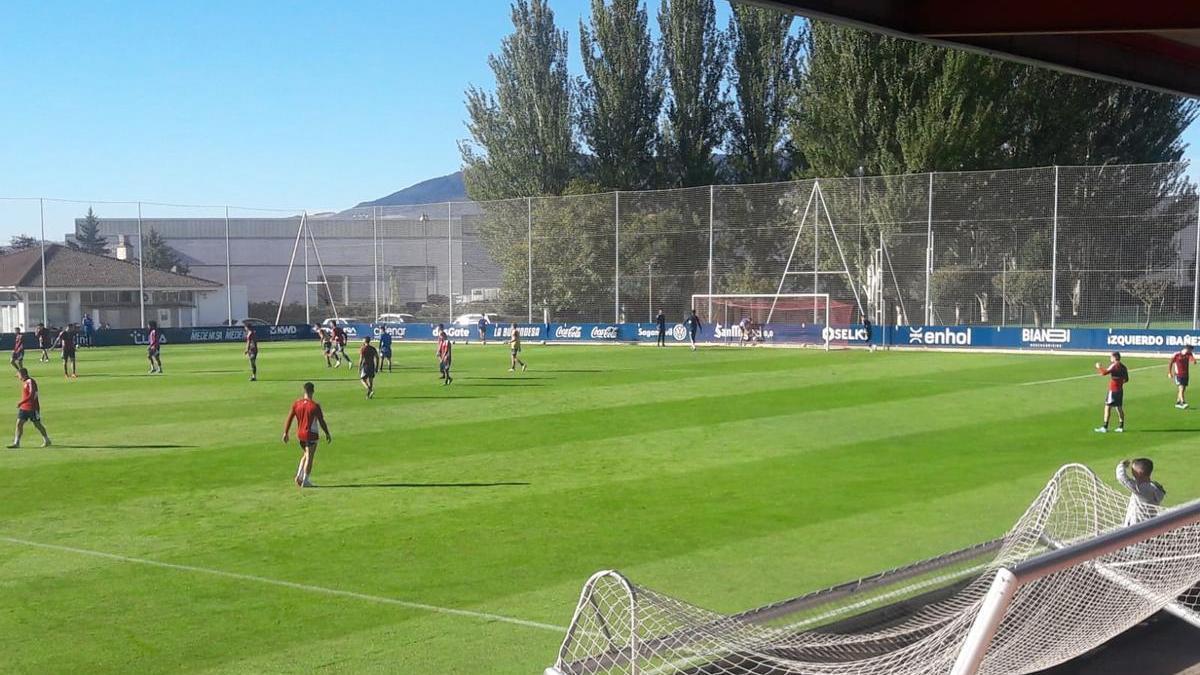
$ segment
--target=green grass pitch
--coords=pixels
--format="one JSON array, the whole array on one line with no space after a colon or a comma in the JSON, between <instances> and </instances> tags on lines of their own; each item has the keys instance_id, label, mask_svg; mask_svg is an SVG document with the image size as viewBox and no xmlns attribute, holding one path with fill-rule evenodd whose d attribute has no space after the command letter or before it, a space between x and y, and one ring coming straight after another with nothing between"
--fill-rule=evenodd
<instances>
[{"instance_id":1,"label":"green grass pitch","mask_svg":"<svg viewBox=\"0 0 1200 675\"><path fill-rule=\"evenodd\" d=\"M316 344L264 343L258 383L250 383L239 345L167 346L164 377L147 376L143 349L82 350L79 381L64 382L57 363L30 365L41 384L44 418L57 446L43 451L31 426L23 449L0 451L0 651L4 672L112 672L266 673L271 672L537 673L552 661L584 579L597 569L616 568L645 584L715 610L738 611L996 537L1015 520L1058 465L1085 462L1107 480L1120 457L1151 455L1174 505L1200 494L1200 475L1193 470L1200 414L1175 410L1165 359L1129 358L1128 434L1095 434L1106 382L1089 374L1096 357L945 353L625 347L526 347L529 373L509 375L504 346L458 345L453 386L440 387L431 345L396 345L396 373L380 375L376 400L366 401L353 373L325 368ZM287 410L308 378L314 381L335 438L318 452L312 491L291 484L299 452L279 439ZM14 409L20 388L14 377L0 387Z\"/></svg>"}]
</instances>

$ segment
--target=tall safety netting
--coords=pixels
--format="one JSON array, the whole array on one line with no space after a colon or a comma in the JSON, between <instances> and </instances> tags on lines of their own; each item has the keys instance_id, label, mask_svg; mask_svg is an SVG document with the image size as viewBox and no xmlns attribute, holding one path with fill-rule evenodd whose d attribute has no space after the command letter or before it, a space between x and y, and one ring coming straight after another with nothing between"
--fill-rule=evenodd
<instances>
[{"instance_id":1,"label":"tall safety netting","mask_svg":"<svg viewBox=\"0 0 1200 675\"><path fill-rule=\"evenodd\" d=\"M1082 542L1123 527L1130 496L1106 485L1084 466L1068 465L1059 470L1008 533L978 562L922 576L899 575L900 583L874 585L865 593L831 593L827 602L807 605L804 616L772 614L770 620L756 619L754 613L726 616L637 585L615 571L599 572L587 581L551 673L779 675L921 675L950 672L999 568L1008 568L1047 552ZM1074 564L1019 587L993 639L979 672L998 675L1033 673L1083 654L1165 608L1198 624L1196 584L1200 581L1200 525L1186 525L1112 552ZM875 620L855 622L865 611L904 602L910 604L904 613L877 613ZM1156 507L1143 507L1143 518L1165 512Z\"/></svg>"}]
</instances>

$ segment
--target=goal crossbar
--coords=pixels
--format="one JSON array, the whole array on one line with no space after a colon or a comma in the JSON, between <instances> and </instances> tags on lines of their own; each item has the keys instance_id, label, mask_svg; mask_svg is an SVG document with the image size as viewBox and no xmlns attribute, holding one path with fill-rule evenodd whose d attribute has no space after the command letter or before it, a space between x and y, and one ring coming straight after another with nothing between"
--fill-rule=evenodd
<instances>
[{"instance_id":1,"label":"goal crossbar","mask_svg":"<svg viewBox=\"0 0 1200 675\"><path fill-rule=\"evenodd\" d=\"M830 324L831 296L827 293L765 293L761 294L692 294L692 307L696 308L707 302L707 317L710 322L714 321L713 316L714 301L729 301L729 305L733 305L745 310L764 309L753 305L756 301L770 304L766 319L761 323L770 323L781 300L812 300L812 308L806 307L801 309L812 309L814 313L813 323L819 323L826 326ZM734 318L735 323L743 317Z\"/></svg>"},{"instance_id":2,"label":"goal crossbar","mask_svg":"<svg viewBox=\"0 0 1200 675\"><path fill-rule=\"evenodd\" d=\"M990 644L1006 614L1013 598L1019 589L1039 580L1078 565L1094 561L1104 556L1184 527L1200 523L1200 500L1181 507L1167 511L1157 516L1114 531L1042 554L1011 566L998 569L955 663L950 675L973 675L977 673Z\"/></svg>"}]
</instances>

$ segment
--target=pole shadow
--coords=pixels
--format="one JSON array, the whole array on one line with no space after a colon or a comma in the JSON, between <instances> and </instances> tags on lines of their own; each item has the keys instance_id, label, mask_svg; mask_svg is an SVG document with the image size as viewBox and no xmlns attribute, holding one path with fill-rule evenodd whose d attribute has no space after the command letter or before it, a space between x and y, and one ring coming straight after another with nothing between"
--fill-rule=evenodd
<instances>
[{"instance_id":1,"label":"pole shadow","mask_svg":"<svg viewBox=\"0 0 1200 675\"><path fill-rule=\"evenodd\" d=\"M463 483L371 483L349 484L319 485L315 487L321 489L349 489L372 488L476 488L518 486L530 486L530 482L467 482Z\"/></svg>"}]
</instances>

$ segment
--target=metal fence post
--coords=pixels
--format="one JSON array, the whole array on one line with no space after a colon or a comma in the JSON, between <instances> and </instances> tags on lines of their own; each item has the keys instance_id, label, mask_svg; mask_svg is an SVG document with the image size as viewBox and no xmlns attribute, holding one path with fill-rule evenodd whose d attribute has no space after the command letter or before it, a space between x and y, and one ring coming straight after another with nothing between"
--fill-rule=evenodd
<instances>
[{"instance_id":1,"label":"metal fence post","mask_svg":"<svg viewBox=\"0 0 1200 675\"><path fill-rule=\"evenodd\" d=\"M310 242L310 235L307 224L307 213L305 209L302 215L300 228L303 233L304 247L304 278L305 300L305 311L306 323L312 325L310 306L310 282L309 259L308 254ZM332 295L328 288L328 280L324 279L331 306L334 304ZM319 292L318 294L318 306L319 304Z\"/></svg>"},{"instance_id":2,"label":"metal fence post","mask_svg":"<svg viewBox=\"0 0 1200 675\"><path fill-rule=\"evenodd\" d=\"M533 295L532 262L533 249L532 246L532 197L527 197L527 269L528 302L527 306L528 314L527 319L528 323L533 323L532 315Z\"/></svg>"},{"instance_id":3,"label":"metal fence post","mask_svg":"<svg viewBox=\"0 0 1200 675\"><path fill-rule=\"evenodd\" d=\"M714 201L715 185L710 185L709 195L710 199L709 208L709 240L708 263L708 304L706 317L708 322L712 323L712 311L714 279Z\"/></svg>"},{"instance_id":4,"label":"metal fence post","mask_svg":"<svg viewBox=\"0 0 1200 675\"><path fill-rule=\"evenodd\" d=\"M1193 288L1193 306L1192 329L1194 330L1200 327L1198 323L1200 320L1200 196L1197 199L1197 215Z\"/></svg>"},{"instance_id":5,"label":"metal fence post","mask_svg":"<svg viewBox=\"0 0 1200 675\"><path fill-rule=\"evenodd\" d=\"M225 205L224 232L224 239L226 262L226 271L227 309L227 325L233 325L231 276L230 243L230 236L229 207Z\"/></svg>"},{"instance_id":6,"label":"metal fence post","mask_svg":"<svg viewBox=\"0 0 1200 675\"><path fill-rule=\"evenodd\" d=\"M143 237L142 204L139 200L137 204L138 212L138 268L139 292L140 326L146 327L145 302L144 275L143 264L144 254Z\"/></svg>"},{"instance_id":7,"label":"metal fence post","mask_svg":"<svg viewBox=\"0 0 1200 675\"><path fill-rule=\"evenodd\" d=\"M41 233L40 244L41 250L42 304L42 319L44 324L50 325L48 317L47 280L45 249L44 203L44 198L39 198L39 204Z\"/></svg>"},{"instance_id":8,"label":"metal fence post","mask_svg":"<svg viewBox=\"0 0 1200 675\"><path fill-rule=\"evenodd\" d=\"M615 281L614 294L614 322L620 322L620 230L619 226L620 218L620 191L614 192L615 206L615 268L614 277Z\"/></svg>"},{"instance_id":9,"label":"metal fence post","mask_svg":"<svg viewBox=\"0 0 1200 675\"><path fill-rule=\"evenodd\" d=\"M930 172L928 178L927 219L927 239L926 258L924 304L924 322L927 326L932 323L932 311L930 293L930 285L933 263L932 216L933 194L933 172Z\"/></svg>"},{"instance_id":10,"label":"metal fence post","mask_svg":"<svg viewBox=\"0 0 1200 675\"><path fill-rule=\"evenodd\" d=\"M379 297L380 291L379 268L379 252L378 229L378 206L372 206L373 232L373 264L374 270L373 291L375 311L375 320L377 321L380 314L380 306Z\"/></svg>"},{"instance_id":11,"label":"metal fence post","mask_svg":"<svg viewBox=\"0 0 1200 675\"><path fill-rule=\"evenodd\" d=\"M453 202L447 202L447 219L448 241L448 300L449 314L448 321L453 324L454 318L453 267L453 241L451 219Z\"/></svg>"},{"instance_id":12,"label":"metal fence post","mask_svg":"<svg viewBox=\"0 0 1200 675\"><path fill-rule=\"evenodd\" d=\"M1054 165L1054 191L1052 225L1052 249L1051 272L1051 287L1050 328L1056 327L1057 306L1057 252L1059 185L1059 167Z\"/></svg>"}]
</instances>

